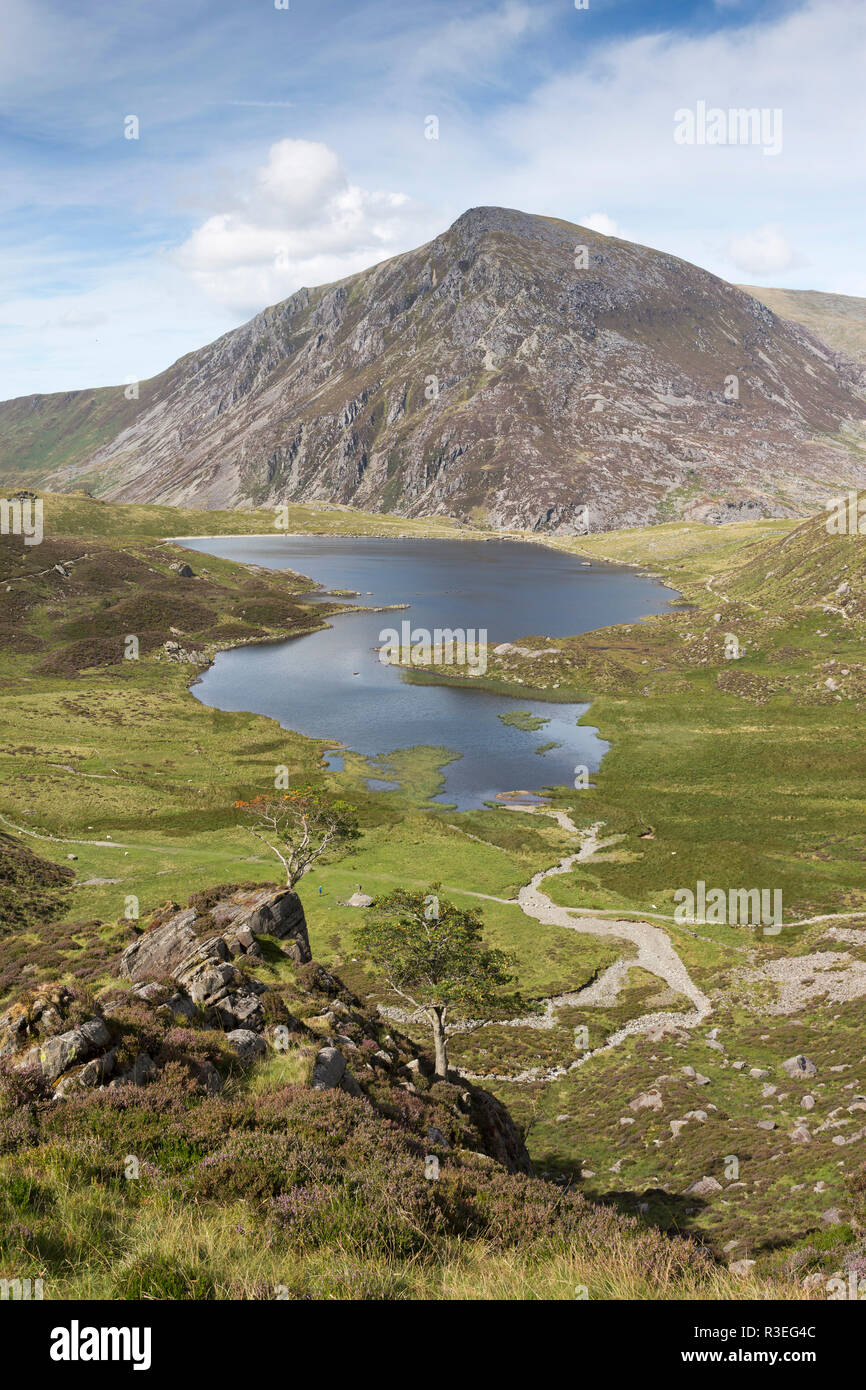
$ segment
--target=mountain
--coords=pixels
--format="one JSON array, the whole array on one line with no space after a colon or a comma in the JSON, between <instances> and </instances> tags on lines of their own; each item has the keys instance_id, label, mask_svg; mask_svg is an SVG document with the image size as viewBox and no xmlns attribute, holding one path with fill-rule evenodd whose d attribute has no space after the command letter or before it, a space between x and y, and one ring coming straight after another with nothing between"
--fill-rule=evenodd
<instances>
[{"instance_id":1,"label":"mountain","mask_svg":"<svg viewBox=\"0 0 866 1390\"><path fill-rule=\"evenodd\" d=\"M0 404L0 480L37 482L61 489L89 487L99 496L125 501L156 501L205 507L323 501L415 516L445 514L497 526L580 530L585 505L591 530L649 522L680 514L714 520L730 515L787 515L813 511L844 486L866 483L866 370L735 287L675 257L554 219L500 208L475 208L428 244L330 286L304 289L143 384L135 401L121 387L23 398Z\"/></svg>"},{"instance_id":2,"label":"mountain","mask_svg":"<svg viewBox=\"0 0 866 1390\"><path fill-rule=\"evenodd\" d=\"M813 291L743 286L739 287L769 308L777 315L800 324L833 348L862 364L866 364L866 298Z\"/></svg>"}]
</instances>

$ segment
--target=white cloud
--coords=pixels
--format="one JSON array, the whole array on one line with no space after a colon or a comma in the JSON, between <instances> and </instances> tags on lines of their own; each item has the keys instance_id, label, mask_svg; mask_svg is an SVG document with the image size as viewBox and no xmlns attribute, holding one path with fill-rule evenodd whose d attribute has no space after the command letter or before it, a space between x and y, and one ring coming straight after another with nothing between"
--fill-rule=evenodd
<instances>
[{"instance_id":1,"label":"white cloud","mask_svg":"<svg viewBox=\"0 0 866 1390\"><path fill-rule=\"evenodd\" d=\"M579 218L580 225L606 236L620 236L616 221L601 211Z\"/></svg>"},{"instance_id":2,"label":"white cloud","mask_svg":"<svg viewBox=\"0 0 866 1390\"><path fill-rule=\"evenodd\" d=\"M240 313L252 313L287 296L302 285L314 286L355 273L441 230L427 208L402 193L366 190L351 182L336 153L323 143L285 138L270 148L266 162L254 172L248 188L239 191L235 209L216 213L198 227L176 253L176 261L213 300Z\"/></svg>"},{"instance_id":3,"label":"white cloud","mask_svg":"<svg viewBox=\"0 0 866 1390\"><path fill-rule=\"evenodd\" d=\"M432 30L425 38L412 40L410 45L400 49L402 74L411 84L433 79L439 84L444 76L480 79L504 56L514 49L528 32L544 27L549 18L542 6L532 7L517 0L508 0L498 8L471 16L452 19L444 23L435 17Z\"/></svg>"},{"instance_id":4,"label":"white cloud","mask_svg":"<svg viewBox=\"0 0 866 1390\"><path fill-rule=\"evenodd\" d=\"M756 275L783 273L805 263L804 258L790 246L782 228L778 224L766 223L747 234L734 238L728 243L727 252L731 261L737 269Z\"/></svg>"}]
</instances>

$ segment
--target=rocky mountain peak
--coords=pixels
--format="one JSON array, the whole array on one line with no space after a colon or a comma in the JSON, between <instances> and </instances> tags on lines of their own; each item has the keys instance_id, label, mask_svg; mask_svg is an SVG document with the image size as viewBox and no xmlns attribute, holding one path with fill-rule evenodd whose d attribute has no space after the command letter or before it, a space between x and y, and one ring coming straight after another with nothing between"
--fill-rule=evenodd
<instances>
[{"instance_id":1,"label":"rocky mountain peak","mask_svg":"<svg viewBox=\"0 0 866 1390\"><path fill-rule=\"evenodd\" d=\"M863 455L855 446L866 428L866 371L742 291L677 258L556 219L498 207L470 208L434 241L335 284L299 291L143 385L133 410L121 390L0 403L0 474L44 455L47 441L57 466L35 471L55 489L85 485L110 498L216 506L320 501L416 516L445 514L504 527L601 529L746 507L765 516L813 511L841 486L866 483Z\"/></svg>"}]
</instances>

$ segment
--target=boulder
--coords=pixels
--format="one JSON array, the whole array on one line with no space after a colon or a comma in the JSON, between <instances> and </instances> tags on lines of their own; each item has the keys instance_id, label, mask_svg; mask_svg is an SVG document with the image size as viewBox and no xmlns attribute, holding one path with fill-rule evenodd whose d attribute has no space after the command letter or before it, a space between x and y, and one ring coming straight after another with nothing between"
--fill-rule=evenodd
<instances>
[{"instance_id":1,"label":"boulder","mask_svg":"<svg viewBox=\"0 0 866 1390\"><path fill-rule=\"evenodd\" d=\"M28 998L16 1002L0 1016L0 1058L13 1054L35 1036L46 1038L64 1031L64 1016L73 997L72 991L66 985L39 985Z\"/></svg>"},{"instance_id":2,"label":"boulder","mask_svg":"<svg viewBox=\"0 0 866 1390\"><path fill-rule=\"evenodd\" d=\"M346 902L346 906L357 908L369 908L373 903L374 899L370 896L361 892L355 892Z\"/></svg>"},{"instance_id":3,"label":"boulder","mask_svg":"<svg viewBox=\"0 0 866 1390\"><path fill-rule=\"evenodd\" d=\"M206 1008L214 1005L228 994L233 987L241 986L243 978L231 962L196 962L192 967L178 973L177 983L184 989L194 1003Z\"/></svg>"},{"instance_id":4,"label":"boulder","mask_svg":"<svg viewBox=\"0 0 866 1390\"><path fill-rule=\"evenodd\" d=\"M196 1017L197 1007L187 996L178 992L172 995L162 1004L157 1009L157 1016L167 1019L175 1020L190 1021Z\"/></svg>"},{"instance_id":5,"label":"boulder","mask_svg":"<svg viewBox=\"0 0 866 1390\"><path fill-rule=\"evenodd\" d=\"M38 1063L46 1080L53 1083L66 1071L78 1063L88 1059L96 1052L108 1046L111 1038L103 1019L93 1019L79 1027L52 1037L45 1041L38 1050Z\"/></svg>"},{"instance_id":6,"label":"boulder","mask_svg":"<svg viewBox=\"0 0 866 1390\"><path fill-rule=\"evenodd\" d=\"M226 1041L232 1048L242 1062L251 1062L266 1052L267 1046L263 1038L257 1033L249 1029L239 1028L226 1033Z\"/></svg>"},{"instance_id":7,"label":"boulder","mask_svg":"<svg viewBox=\"0 0 866 1390\"><path fill-rule=\"evenodd\" d=\"M116 1053L113 1049L88 1061L82 1068L78 1076L79 1083L84 1086L95 1086L102 1085L112 1075L116 1061Z\"/></svg>"},{"instance_id":8,"label":"boulder","mask_svg":"<svg viewBox=\"0 0 866 1390\"><path fill-rule=\"evenodd\" d=\"M364 1094L359 1084L348 1069L344 1072L339 1084L341 1089L351 1096L358 1098Z\"/></svg>"},{"instance_id":9,"label":"boulder","mask_svg":"<svg viewBox=\"0 0 866 1390\"><path fill-rule=\"evenodd\" d=\"M220 1025L226 1030L249 1029L260 1033L264 1026L264 1018L261 1000L257 994L250 992L237 992L230 994L215 1004L212 1011Z\"/></svg>"},{"instance_id":10,"label":"boulder","mask_svg":"<svg viewBox=\"0 0 866 1390\"><path fill-rule=\"evenodd\" d=\"M645 1109L660 1110L663 1105L663 1099L661 1093L655 1089L650 1091L641 1093L629 1102L629 1108L635 1111Z\"/></svg>"},{"instance_id":11,"label":"boulder","mask_svg":"<svg viewBox=\"0 0 866 1390\"><path fill-rule=\"evenodd\" d=\"M339 1049L332 1047L325 1047L318 1053L314 1064L311 1084L313 1089L333 1089L339 1086L346 1070L346 1061Z\"/></svg>"},{"instance_id":12,"label":"boulder","mask_svg":"<svg viewBox=\"0 0 866 1390\"><path fill-rule=\"evenodd\" d=\"M124 951L120 961L119 974L137 984L149 984L171 978L196 1002L206 1006L224 995L231 983L239 984L241 976L219 971L219 965L244 955L261 956L255 934L269 934L286 943L284 951L300 964L310 962L311 954L303 907L297 894L287 889L262 888L236 891L215 904L206 915L200 916L194 907L177 910L164 922L144 932ZM222 984L217 975L203 976L203 967L208 963L222 975Z\"/></svg>"},{"instance_id":13,"label":"boulder","mask_svg":"<svg viewBox=\"0 0 866 1390\"><path fill-rule=\"evenodd\" d=\"M198 1087L208 1095L215 1095L221 1091L223 1084L223 1078L212 1062L205 1060L199 1067L196 1079Z\"/></svg>"},{"instance_id":14,"label":"boulder","mask_svg":"<svg viewBox=\"0 0 866 1390\"><path fill-rule=\"evenodd\" d=\"M15 1004L0 1017L0 1058L10 1055L26 1043L29 1032L28 1014L25 1008L20 1004Z\"/></svg>"},{"instance_id":15,"label":"boulder","mask_svg":"<svg viewBox=\"0 0 866 1390\"><path fill-rule=\"evenodd\" d=\"M723 1186L713 1176L705 1176L700 1179L692 1183L685 1191L685 1195L709 1196L721 1191Z\"/></svg>"},{"instance_id":16,"label":"boulder","mask_svg":"<svg viewBox=\"0 0 866 1390\"><path fill-rule=\"evenodd\" d=\"M145 1052L139 1052L136 1057L132 1067L120 1079L137 1086L142 1086L146 1084L156 1076L157 1072L156 1062Z\"/></svg>"},{"instance_id":17,"label":"boulder","mask_svg":"<svg viewBox=\"0 0 866 1390\"><path fill-rule=\"evenodd\" d=\"M815 1076L818 1069L814 1063L804 1055L795 1055L782 1063L782 1068L790 1078L797 1079Z\"/></svg>"}]
</instances>

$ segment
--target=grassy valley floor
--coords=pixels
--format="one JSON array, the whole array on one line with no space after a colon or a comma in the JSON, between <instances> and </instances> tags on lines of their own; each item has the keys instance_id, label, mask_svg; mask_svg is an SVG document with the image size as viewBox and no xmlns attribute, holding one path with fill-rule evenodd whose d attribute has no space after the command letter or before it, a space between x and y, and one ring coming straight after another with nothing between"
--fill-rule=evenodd
<instances>
[{"instance_id":1,"label":"grassy valley floor","mask_svg":"<svg viewBox=\"0 0 866 1390\"><path fill-rule=\"evenodd\" d=\"M523 1124L538 1169L648 1223L705 1241L722 1265L713 1293L679 1282L649 1290L629 1264L592 1267L593 1296L746 1296L759 1275L788 1297L802 1295L805 1275L829 1275L862 1256L851 1176L863 1162L866 1050L858 1021L866 991L866 866L861 829L866 796L863 541L827 537L820 519L804 524L671 525L552 543L592 556L642 565L675 584L685 602L667 617L543 645L558 651L535 659L506 651L488 673L493 688L593 702L586 718L612 746L588 789L556 789L549 804L582 832L599 823L604 846L542 886L555 905L663 925L691 981L711 1002L711 1012L697 1025L636 1034L580 1064L582 1027L593 1050L638 1015L688 1011L689 1003L643 966L630 967L606 1002L559 1001L545 1028L497 1023L453 1038L453 1062L483 1078L535 1073L527 1081L485 1080ZM92 990L107 983L134 916L223 882L273 881L277 865L241 825L233 804L270 787L278 764L294 778L320 778L358 807L363 835L350 854L325 864L301 883L315 957L333 965L369 1004L393 1004L353 958L351 933L359 911L342 905L359 884L369 894L435 882L461 905L483 906L490 942L517 952L521 987L539 1003L577 994L636 953L627 940L538 922L514 901L531 877L577 851L581 839L551 816L499 808L462 814L429 807L446 751L420 748L387 760L398 791L371 792L366 781L382 769L350 754L341 773L325 772L322 743L300 737L264 717L205 709L187 690L196 668L222 646L309 631L339 605L311 601L309 580L191 553L161 540L166 535L269 532L273 513L203 513L54 496L46 501L46 540L29 549L12 537L0 541L0 672L0 832L76 876L55 888L63 910L40 921L8 911L0 935L0 995L9 999L22 984L66 978ZM455 1248L437 1281L389 1263L365 1265L371 1296L466 1296L484 1264L489 1296L559 1296L576 1274L573 1251L534 1266L478 1247ZM785 918L778 936L738 926L673 923L674 893L700 879L713 886L781 888ZM470 534L464 528L293 507L291 530L320 534ZM780 1063L804 1052L819 1069L808 1085L788 1079ZM754 1258L753 1275L729 1276L725 1263ZM139 636L139 660L123 656L128 634ZM741 654L725 656L731 633Z\"/></svg>"}]
</instances>

